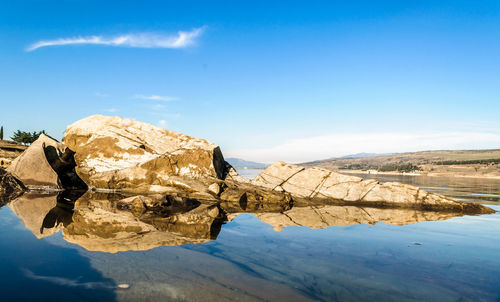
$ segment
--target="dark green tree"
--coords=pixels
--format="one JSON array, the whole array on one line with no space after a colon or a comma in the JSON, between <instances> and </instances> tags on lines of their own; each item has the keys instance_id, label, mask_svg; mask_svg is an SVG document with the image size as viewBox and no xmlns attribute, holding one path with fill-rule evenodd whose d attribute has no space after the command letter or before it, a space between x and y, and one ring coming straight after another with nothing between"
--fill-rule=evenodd
<instances>
[{"instance_id":1,"label":"dark green tree","mask_svg":"<svg viewBox=\"0 0 500 302\"><path fill-rule=\"evenodd\" d=\"M35 132L30 133L25 131L17 130L11 138L13 141L21 143L25 145L29 145L33 143L42 133L45 134L45 131L43 130L39 132L33 131Z\"/></svg>"},{"instance_id":2,"label":"dark green tree","mask_svg":"<svg viewBox=\"0 0 500 302\"><path fill-rule=\"evenodd\" d=\"M0 129L0 140L3 140L3 126L1 126Z\"/></svg>"},{"instance_id":3,"label":"dark green tree","mask_svg":"<svg viewBox=\"0 0 500 302\"><path fill-rule=\"evenodd\" d=\"M38 139L41 134L46 134L45 131L46 130L43 130L39 132L34 131L31 136L31 140L30 144Z\"/></svg>"}]
</instances>

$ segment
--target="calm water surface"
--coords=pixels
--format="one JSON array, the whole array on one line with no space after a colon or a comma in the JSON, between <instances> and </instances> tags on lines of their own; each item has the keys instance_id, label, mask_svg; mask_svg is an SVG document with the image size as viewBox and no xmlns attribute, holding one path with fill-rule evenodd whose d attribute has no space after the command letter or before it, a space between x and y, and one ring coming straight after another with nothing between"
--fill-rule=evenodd
<instances>
[{"instance_id":1,"label":"calm water surface","mask_svg":"<svg viewBox=\"0 0 500 302\"><path fill-rule=\"evenodd\" d=\"M115 240L93 228L91 222L71 216L72 209L61 207L56 196L41 196L36 203L18 200L0 208L0 276L3 301L51 300L98 301L301 301L500 301L500 214L455 217L451 215L341 207L294 208L286 216L278 212L256 213L232 212L213 238L191 239L193 243L185 243L186 233L161 242L171 246L148 246L152 240L147 233L134 234L134 241ZM469 201L477 201L487 204L498 211L500 181L382 176L380 181L401 181ZM106 201L90 201L85 206L93 211L110 210ZM117 289L117 284L130 284L130 289ZM135 232L131 225L125 232ZM124 247L135 250L117 251ZM241 173L251 176L252 170Z\"/></svg>"}]
</instances>

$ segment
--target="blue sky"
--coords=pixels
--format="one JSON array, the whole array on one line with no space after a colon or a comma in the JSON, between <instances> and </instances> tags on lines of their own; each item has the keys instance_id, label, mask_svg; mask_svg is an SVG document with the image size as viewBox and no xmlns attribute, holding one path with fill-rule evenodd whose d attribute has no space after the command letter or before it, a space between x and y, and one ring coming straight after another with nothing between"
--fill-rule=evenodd
<instances>
[{"instance_id":1,"label":"blue sky","mask_svg":"<svg viewBox=\"0 0 500 302\"><path fill-rule=\"evenodd\" d=\"M361 152L398 152L437 149L500 148L500 1L231 1L51 1L0 1L0 121L9 136L16 129L35 130L44 129L55 138L61 138L66 126L79 119L94 114L118 115L148 122L172 130L207 139L220 145L225 155L266 162L281 160L297 162Z\"/></svg>"}]
</instances>

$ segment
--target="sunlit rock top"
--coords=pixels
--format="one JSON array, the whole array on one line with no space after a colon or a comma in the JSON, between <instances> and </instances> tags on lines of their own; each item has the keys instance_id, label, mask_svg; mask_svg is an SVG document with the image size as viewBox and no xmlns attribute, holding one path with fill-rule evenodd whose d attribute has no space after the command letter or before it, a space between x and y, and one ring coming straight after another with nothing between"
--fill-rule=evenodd
<instances>
[{"instance_id":1,"label":"sunlit rock top","mask_svg":"<svg viewBox=\"0 0 500 302\"><path fill-rule=\"evenodd\" d=\"M214 177L221 178L224 173L225 165L223 157L218 146L205 140L196 138L170 131L142 122L115 116L94 115L78 121L67 127L63 142L72 150L76 152L75 157L78 175L90 185L103 188L113 178L114 185L122 180L122 185L117 185L109 189L123 189L124 184L131 187L148 181L152 184L161 185L161 181L167 181L169 176L176 175L195 178L206 177Z\"/></svg>"},{"instance_id":2,"label":"sunlit rock top","mask_svg":"<svg viewBox=\"0 0 500 302\"><path fill-rule=\"evenodd\" d=\"M298 199L307 200L336 200L346 204L352 204L374 206L386 206L416 208L426 210L437 210L479 213L493 213L494 211L479 204L459 202L452 198L437 194L427 192L415 186L393 182L381 183L375 180L364 180L358 177L345 175L317 167L309 168L293 165L282 162L277 162L266 169L256 176L253 182L256 185L267 187L276 191L289 193Z\"/></svg>"}]
</instances>

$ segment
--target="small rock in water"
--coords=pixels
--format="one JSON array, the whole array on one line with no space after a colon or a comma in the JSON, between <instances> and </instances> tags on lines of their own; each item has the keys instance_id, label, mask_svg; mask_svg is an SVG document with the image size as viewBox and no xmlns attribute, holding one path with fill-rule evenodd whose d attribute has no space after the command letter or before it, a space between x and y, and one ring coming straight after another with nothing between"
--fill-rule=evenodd
<instances>
[{"instance_id":1,"label":"small rock in water","mask_svg":"<svg viewBox=\"0 0 500 302\"><path fill-rule=\"evenodd\" d=\"M422 243L416 242L414 242L413 245L422 245Z\"/></svg>"},{"instance_id":2,"label":"small rock in water","mask_svg":"<svg viewBox=\"0 0 500 302\"><path fill-rule=\"evenodd\" d=\"M125 283L121 283L123 284L119 284L118 283L117 288L122 289L126 289L130 288L130 285Z\"/></svg>"}]
</instances>

